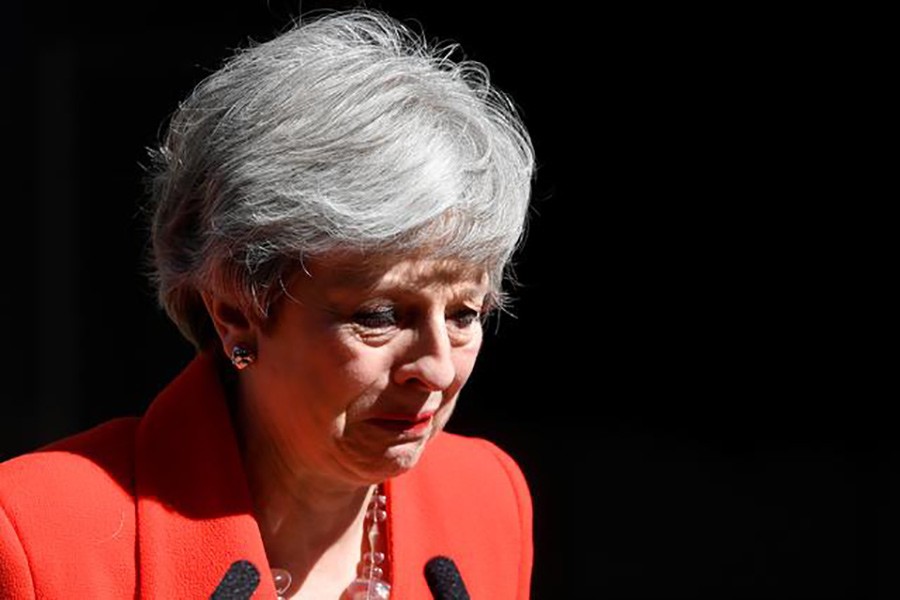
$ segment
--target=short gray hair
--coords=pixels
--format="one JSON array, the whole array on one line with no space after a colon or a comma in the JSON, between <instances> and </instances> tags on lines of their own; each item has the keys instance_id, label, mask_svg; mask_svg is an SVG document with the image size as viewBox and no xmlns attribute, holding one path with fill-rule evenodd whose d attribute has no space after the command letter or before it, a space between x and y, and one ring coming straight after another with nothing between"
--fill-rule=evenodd
<instances>
[{"instance_id":1,"label":"short gray hair","mask_svg":"<svg viewBox=\"0 0 900 600\"><path fill-rule=\"evenodd\" d=\"M302 266L302 260L341 250L405 256L417 254L458 259L484 267L498 300L526 223L535 160L531 141L510 99L490 85L487 69L478 62L451 59L459 48L429 43L402 24L376 11L356 10L322 16L294 26L268 42L253 45L234 54L220 69L202 81L172 116L162 146L153 152L150 176L152 274L163 307L188 340L200 348L216 338L201 298L202 290L225 291L262 321L282 290L284 278Z\"/></svg>"}]
</instances>

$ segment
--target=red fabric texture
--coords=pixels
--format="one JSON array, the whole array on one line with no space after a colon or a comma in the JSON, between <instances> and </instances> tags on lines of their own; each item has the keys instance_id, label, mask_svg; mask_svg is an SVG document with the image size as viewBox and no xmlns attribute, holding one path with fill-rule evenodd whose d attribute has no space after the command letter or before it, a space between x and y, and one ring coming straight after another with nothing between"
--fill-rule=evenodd
<instances>
[{"instance_id":1,"label":"red fabric texture","mask_svg":"<svg viewBox=\"0 0 900 600\"><path fill-rule=\"evenodd\" d=\"M262 579L253 599L276 597L223 393L212 358L202 353L162 392L142 418L118 419L43 449L0 464L0 599L81 598L208 598L233 562L246 559L258 568ZM411 471L387 482L393 600L431 599L423 574L425 562L438 554L455 560L473 600L528 599L532 565L531 502L524 476L510 457L488 441L443 433L432 439L419 464Z\"/></svg>"}]
</instances>

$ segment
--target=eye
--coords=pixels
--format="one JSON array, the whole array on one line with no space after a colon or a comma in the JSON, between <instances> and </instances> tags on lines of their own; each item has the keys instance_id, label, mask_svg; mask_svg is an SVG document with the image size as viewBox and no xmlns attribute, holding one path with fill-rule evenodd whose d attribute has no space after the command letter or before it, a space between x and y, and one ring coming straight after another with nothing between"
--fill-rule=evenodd
<instances>
[{"instance_id":1,"label":"eye","mask_svg":"<svg viewBox=\"0 0 900 600\"><path fill-rule=\"evenodd\" d=\"M352 321L357 324L370 329L378 329L390 327L396 325L398 321L398 317L394 307L388 306L380 306L378 307L361 310L353 314Z\"/></svg>"},{"instance_id":2,"label":"eye","mask_svg":"<svg viewBox=\"0 0 900 600\"><path fill-rule=\"evenodd\" d=\"M466 307L457 311L451 315L451 318L457 326L463 329L470 327L476 323L480 322L481 314L478 310Z\"/></svg>"}]
</instances>

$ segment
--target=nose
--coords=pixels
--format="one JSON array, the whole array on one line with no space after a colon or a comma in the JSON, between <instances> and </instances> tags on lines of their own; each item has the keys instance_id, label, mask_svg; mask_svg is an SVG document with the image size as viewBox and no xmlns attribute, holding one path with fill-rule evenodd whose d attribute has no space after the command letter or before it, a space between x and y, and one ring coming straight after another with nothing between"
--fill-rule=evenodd
<instances>
[{"instance_id":1,"label":"nose","mask_svg":"<svg viewBox=\"0 0 900 600\"><path fill-rule=\"evenodd\" d=\"M403 385L412 385L429 392L442 391L450 387L456 379L456 368L452 359L452 346L443 315L439 315L425 321L411 331L412 337L408 348L394 374L396 383Z\"/></svg>"}]
</instances>

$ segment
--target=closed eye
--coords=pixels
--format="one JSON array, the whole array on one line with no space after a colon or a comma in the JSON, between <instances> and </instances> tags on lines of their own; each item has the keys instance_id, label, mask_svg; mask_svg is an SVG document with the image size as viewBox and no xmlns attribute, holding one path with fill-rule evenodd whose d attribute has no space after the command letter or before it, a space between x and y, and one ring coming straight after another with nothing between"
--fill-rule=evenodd
<instances>
[{"instance_id":1,"label":"closed eye","mask_svg":"<svg viewBox=\"0 0 900 600\"><path fill-rule=\"evenodd\" d=\"M393 307L386 306L358 311L352 317L352 321L357 324L370 329L377 329L391 327L398 323L398 319L396 311Z\"/></svg>"},{"instance_id":2,"label":"closed eye","mask_svg":"<svg viewBox=\"0 0 900 600\"><path fill-rule=\"evenodd\" d=\"M380 306L361 310L353 314L351 319L354 324L371 330L384 329L399 326L401 321L401 317L395 306ZM450 314L447 319L458 329L467 329L480 322L482 316L479 310L468 307L463 307Z\"/></svg>"},{"instance_id":3,"label":"closed eye","mask_svg":"<svg viewBox=\"0 0 900 600\"><path fill-rule=\"evenodd\" d=\"M458 327L463 328L467 328L480 321L481 316L480 312L474 309L466 307L466 308L461 309L452 314L451 318Z\"/></svg>"}]
</instances>

